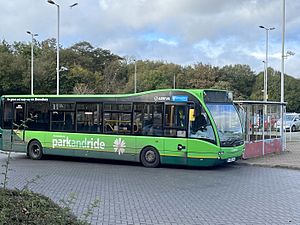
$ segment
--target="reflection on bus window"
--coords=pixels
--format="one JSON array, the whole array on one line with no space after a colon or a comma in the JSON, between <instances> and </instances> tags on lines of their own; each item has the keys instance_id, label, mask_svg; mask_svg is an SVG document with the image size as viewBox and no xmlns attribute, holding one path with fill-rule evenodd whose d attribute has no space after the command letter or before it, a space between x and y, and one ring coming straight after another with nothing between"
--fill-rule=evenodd
<instances>
[{"instance_id":1,"label":"reflection on bus window","mask_svg":"<svg viewBox=\"0 0 300 225\"><path fill-rule=\"evenodd\" d=\"M131 118L131 104L117 104L105 103L104 106L104 133L117 134L131 134L132 129Z\"/></svg>"},{"instance_id":2,"label":"reflection on bus window","mask_svg":"<svg viewBox=\"0 0 300 225\"><path fill-rule=\"evenodd\" d=\"M3 128L7 129L11 129L12 127L13 111L13 106L12 102L5 102L4 106L3 115Z\"/></svg>"},{"instance_id":3,"label":"reflection on bus window","mask_svg":"<svg viewBox=\"0 0 300 225\"><path fill-rule=\"evenodd\" d=\"M51 129L54 131L70 131L74 132L75 130L75 104L73 103L52 103L51 107L52 109L50 114L51 116Z\"/></svg>"},{"instance_id":4,"label":"reflection on bus window","mask_svg":"<svg viewBox=\"0 0 300 225\"><path fill-rule=\"evenodd\" d=\"M98 132L100 131L99 126L99 105L96 103L92 103L86 104L78 103L77 106L77 112L76 116L77 122L77 131L82 132Z\"/></svg>"},{"instance_id":5,"label":"reflection on bus window","mask_svg":"<svg viewBox=\"0 0 300 225\"><path fill-rule=\"evenodd\" d=\"M28 113L27 117L31 119L31 120L28 121L27 124L29 130L49 130L49 103L45 102L29 102L27 105L28 109Z\"/></svg>"},{"instance_id":6,"label":"reflection on bus window","mask_svg":"<svg viewBox=\"0 0 300 225\"><path fill-rule=\"evenodd\" d=\"M193 119L190 118L190 127L189 136L190 138L194 138L203 139L208 141L214 143L216 142L215 137L213 130L213 128L207 115L205 111L198 105L194 106L191 108L195 110L194 111Z\"/></svg>"},{"instance_id":7,"label":"reflection on bus window","mask_svg":"<svg viewBox=\"0 0 300 225\"><path fill-rule=\"evenodd\" d=\"M186 137L186 113L187 113L185 105L166 105L165 114L165 125L164 134L165 136L182 137Z\"/></svg>"},{"instance_id":8,"label":"reflection on bus window","mask_svg":"<svg viewBox=\"0 0 300 225\"><path fill-rule=\"evenodd\" d=\"M134 116L133 120L134 126L134 132L136 135L157 136L161 136L163 133L162 120L163 122L163 105L161 104L149 103L136 103L134 106Z\"/></svg>"},{"instance_id":9,"label":"reflection on bus window","mask_svg":"<svg viewBox=\"0 0 300 225\"><path fill-rule=\"evenodd\" d=\"M52 111L52 130L55 131L74 131L75 129L75 123L74 118L75 114L74 112L56 111Z\"/></svg>"},{"instance_id":10,"label":"reflection on bus window","mask_svg":"<svg viewBox=\"0 0 300 225\"><path fill-rule=\"evenodd\" d=\"M131 114L129 113L109 112L105 112L104 115L104 124L105 124L104 128L104 132L107 133L115 133L130 134L131 132Z\"/></svg>"},{"instance_id":11,"label":"reflection on bus window","mask_svg":"<svg viewBox=\"0 0 300 225\"><path fill-rule=\"evenodd\" d=\"M210 112L213 117L217 127L217 131L220 139L220 143L222 147L228 147L237 146L243 144L243 136L241 123L236 109L233 104L226 104L208 103L207 106L210 111Z\"/></svg>"}]
</instances>

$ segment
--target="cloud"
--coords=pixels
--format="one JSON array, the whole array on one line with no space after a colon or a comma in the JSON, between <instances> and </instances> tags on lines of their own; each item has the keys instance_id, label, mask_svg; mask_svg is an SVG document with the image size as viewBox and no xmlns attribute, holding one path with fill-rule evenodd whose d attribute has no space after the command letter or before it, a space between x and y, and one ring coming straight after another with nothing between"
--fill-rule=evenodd
<instances>
[{"instance_id":1,"label":"cloud","mask_svg":"<svg viewBox=\"0 0 300 225\"><path fill-rule=\"evenodd\" d=\"M178 44L176 41L168 40L161 38L159 38L158 41L159 42L162 44L173 46L177 46Z\"/></svg>"},{"instance_id":2,"label":"cloud","mask_svg":"<svg viewBox=\"0 0 300 225\"><path fill-rule=\"evenodd\" d=\"M160 60L177 63L184 65L200 62L212 64L218 66L241 63L250 65L254 70L259 71L263 69L262 61L265 56L265 32L257 26L262 25L268 27L273 26L277 28L269 34L269 65L280 70L281 60L281 26L282 0L266 0L209 0L150 0L129 0L125 1L115 0L55 0L61 7L60 41L63 46L69 46L79 41L85 40L97 47L108 48L115 54L135 56L143 59ZM29 41L30 37L26 33L26 29L39 34L39 41L57 36L57 9L52 5L48 4L46 0L42 1L26 0L0 1L0 38L10 41ZM286 72L300 78L300 46L299 42L300 38L300 1L286 1L286 48L291 50L297 54L286 60ZM71 10L68 6L76 2L80 3Z\"/></svg>"}]
</instances>

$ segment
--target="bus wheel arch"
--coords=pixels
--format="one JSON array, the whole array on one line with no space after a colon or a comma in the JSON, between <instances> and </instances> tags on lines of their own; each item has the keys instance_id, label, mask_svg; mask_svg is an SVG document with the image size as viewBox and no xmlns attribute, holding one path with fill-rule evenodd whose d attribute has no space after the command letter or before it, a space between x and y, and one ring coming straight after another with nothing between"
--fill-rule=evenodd
<instances>
[{"instance_id":1,"label":"bus wheel arch","mask_svg":"<svg viewBox=\"0 0 300 225\"><path fill-rule=\"evenodd\" d=\"M33 140L30 140L27 146L27 154L30 158L34 160L38 160L42 158L43 156L43 149L42 145L39 140L35 139L31 139Z\"/></svg>"},{"instance_id":2,"label":"bus wheel arch","mask_svg":"<svg viewBox=\"0 0 300 225\"><path fill-rule=\"evenodd\" d=\"M160 163L160 155L158 151L155 147L148 145L150 146L146 146L141 150L140 155L140 162L146 167L153 168L157 167Z\"/></svg>"}]
</instances>

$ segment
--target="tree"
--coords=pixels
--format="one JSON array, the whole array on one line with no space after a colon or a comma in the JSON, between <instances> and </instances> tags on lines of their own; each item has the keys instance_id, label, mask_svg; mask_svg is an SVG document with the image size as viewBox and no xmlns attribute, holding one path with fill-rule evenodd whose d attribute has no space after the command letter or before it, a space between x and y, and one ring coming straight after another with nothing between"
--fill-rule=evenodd
<instances>
[{"instance_id":1,"label":"tree","mask_svg":"<svg viewBox=\"0 0 300 225\"><path fill-rule=\"evenodd\" d=\"M197 88L201 89L206 88L204 89L210 88L214 86L217 80L219 68L218 67L214 67L210 65L206 64L199 63L185 68L184 68L182 76L178 77L180 78L181 87L184 88Z\"/></svg>"},{"instance_id":2,"label":"tree","mask_svg":"<svg viewBox=\"0 0 300 225\"><path fill-rule=\"evenodd\" d=\"M234 99L263 100L263 84L264 80L263 71L256 74L251 70L250 65L227 65L220 68L212 65L199 63L193 65L183 66L162 61L136 60L137 72L137 92L167 88L173 88L173 84L174 74L176 77L176 88L221 89L233 91L234 95ZM60 65L68 68L68 71L60 71L60 93L64 94L81 93L132 93L134 90L134 62L132 58L126 57L121 57L112 53L108 50L92 46L89 42L84 41L75 44L67 49L60 46ZM0 44L0 94L26 94L30 92L30 43L15 42L11 45L4 40ZM56 39L48 39L41 42L35 41L34 50L34 94L56 94ZM285 77L285 99L288 103L287 110L290 111L300 112L300 80L287 75ZM268 99L271 101L280 101L280 73L268 67Z\"/></svg>"},{"instance_id":3,"label":"tree","mask_svg":"<svg viewBox=\"0 0 300 225\"><path fill-rule=\"evenodd\" d=\"M73 89L73 93L76 94L94 94L95 92L95 90L90 88L87 84L83 83L77 83Z\"/></svg>"},{"instance_id":4,"label":"tree","mask_svg":"<svg viewBox=\"0 0 300 225\"><path fill-rule=\"evenodd\" d=\"M236 65L228 65L221 68L220 72L220 76L218 80L221 81L229 82L230 83L232 88L233 88L235 98L242 99L246 99L251 95L254 83L255 83L255 74L251 69L249 65L244 65L238 64Z\"/></svg>"},{"instance_id":5,"label":"tree","mask_svg":"<svg viewBox=\"0 0 300 225\"><path fill-rule=\"evenodd\" d=\"M34 93L39 94L55 94L56 92L56 57L56 48L55 43L56 43L55 39L48 39L44 41L39 45L39 53L34 60L35 60L34 67Z\"/></svg>"},{"instance_id":6,"label":"tree","mask_svg":"<svg viewBox=\"0 0 300 225\"><path fill-rule=\"evenodd\" d=\"M127 82L128 82L128 76L126 67L123 63L118 60L114 60L106 65L105 66L103 74L104 79L103 82L103 89L104 93L123 93Z\"/></svg>"},{"instance_id":7,"label":"tree","mask_svg":"<svg viewBox=\"0 0 300 225\"><path fill-rule=\"evenodd\" d=\"M26 72L26 62L23 57L19 56L21 55L16 54L12 51L12 47L7 43L3 41L0 46L0 94L6 94L21 93L26 94L24 93L29 93L29 83L25 82L27 73Z\"/></svg>"}]
</instances>

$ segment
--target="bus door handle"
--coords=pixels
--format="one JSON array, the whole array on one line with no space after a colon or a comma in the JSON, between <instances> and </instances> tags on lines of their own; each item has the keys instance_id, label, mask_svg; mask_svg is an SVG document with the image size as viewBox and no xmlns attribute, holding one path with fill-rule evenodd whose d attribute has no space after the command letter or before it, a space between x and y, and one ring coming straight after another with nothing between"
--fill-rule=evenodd
<instances>
[{"instance_id":1,"label":"bus door handle","mask_svg":"<svg viewBox=\"0 0 300 225\"><path fill-rule=\"evenodd\" d=\"M177 148L179 151L187 149L185 148L187 147L180 144L178 144Z\"/></svg>"}]
</instances>

